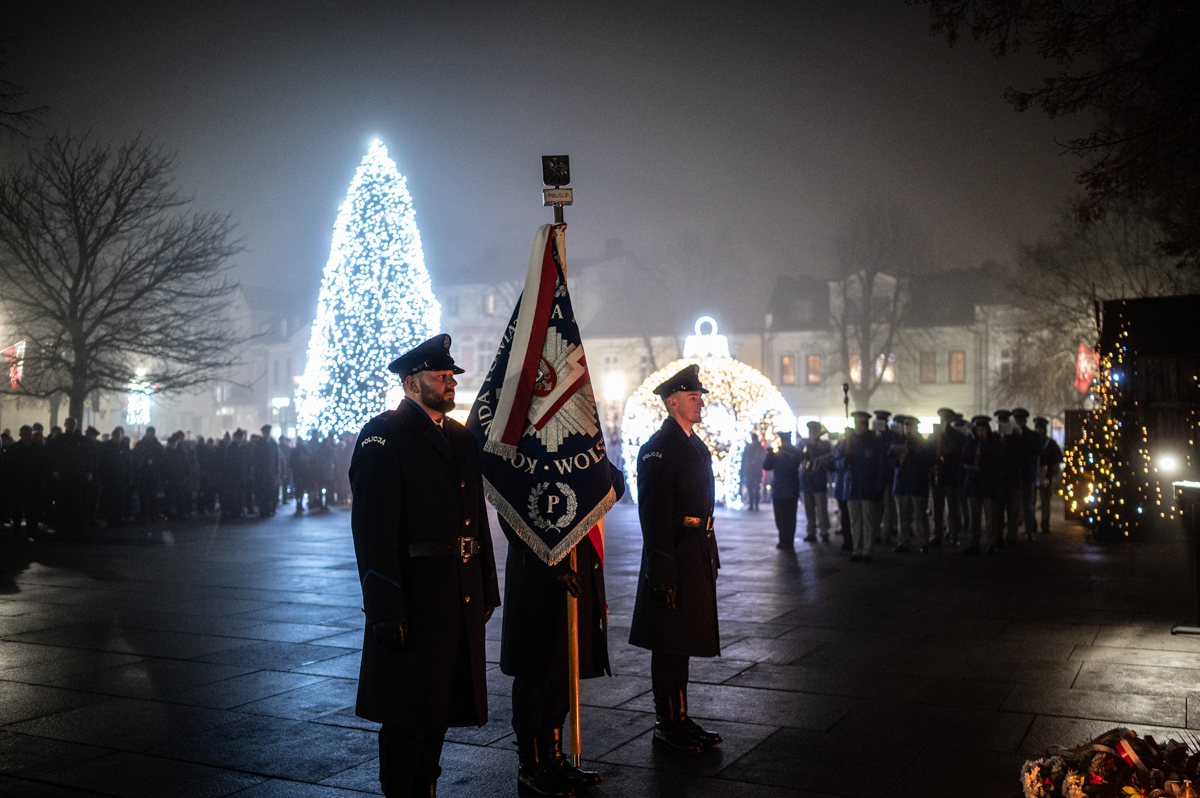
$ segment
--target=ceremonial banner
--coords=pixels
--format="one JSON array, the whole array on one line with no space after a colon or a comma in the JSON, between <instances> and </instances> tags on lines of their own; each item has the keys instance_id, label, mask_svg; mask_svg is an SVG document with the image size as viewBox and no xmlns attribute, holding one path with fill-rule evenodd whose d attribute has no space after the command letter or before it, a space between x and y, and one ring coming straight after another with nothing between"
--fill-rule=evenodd
<instances>
[{"instance_id":1,"label":"ceremonial banner","mask_svg":"<svg viewBox=\"0 0 1200 798\"><path fill-rule=\"evenodd\" d=\"M556 564L588 533L602 559L603 542L594 527L615 502L612 477L580 335L573 313L562 262L564 225L542 225L536 234L524 288L466 424L479 443L485 494L499 514L546 564Z\"/></svg>"}]
</instances>

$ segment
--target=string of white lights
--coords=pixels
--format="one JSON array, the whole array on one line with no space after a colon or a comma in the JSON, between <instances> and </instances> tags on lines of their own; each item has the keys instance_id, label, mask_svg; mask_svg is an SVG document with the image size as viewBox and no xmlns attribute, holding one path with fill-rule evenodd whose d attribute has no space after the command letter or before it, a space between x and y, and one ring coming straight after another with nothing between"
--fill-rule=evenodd
<instances>
[{"instance_id":1,"label":"string of white lights","mask_svg":"<svg viewBox=\"0 0 1200 798\"><path fill-rule=\"evenodd\" d=\"M793 432L796 420L786 401L769 379L757 370L731 357L726 336L717 335L716 322L709 317L702 317L696 324L696 336L687 336L683 358L670 363L647 377L626 403L621 424L622 452L626 477L633 499L637 500L637 456L640 448L667 418L662 399L653 394L653 389L681 369L693 363L700 365L700 381L709 392L704 396L705 406L702 423L693 428L712 453L716 498L729 508L742 508L740 471L743 451L751 433L756 432L762 440L775 441L776 432ZM703 324L711 324L711 334L699 333Z\"/></svg>"},{"instance_id":2,"label":"string of white lights","mask_svg":"<svg viewBox=\"0 0 1200 798\"><path fill-rule=\"evenodd\" d=\"M359 166L335 223L330 256L324 271L304 375L297 389L298 428L301 432L315 427L323 433L357 432L366 421L384 409L387 391L399 383L385 368L399 354L435 334L440 326L440 311L425 264L412 201L404 180L382 142L374 141Z\"/></svg>"}]
</instances>

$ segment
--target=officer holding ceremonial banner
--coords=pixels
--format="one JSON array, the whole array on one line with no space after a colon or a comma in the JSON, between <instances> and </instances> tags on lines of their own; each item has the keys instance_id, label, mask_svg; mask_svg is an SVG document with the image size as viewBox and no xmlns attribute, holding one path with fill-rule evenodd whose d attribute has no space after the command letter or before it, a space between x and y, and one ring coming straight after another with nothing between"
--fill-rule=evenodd
<instances>
[{"instance_id":1,"label":"officer holding ceremonial banner","mask_svg":"<svg viewBox=\"0 0 1200 798\"><path fill-rule=\"evenodd\" d=\"M502 672L512 677L512 723L518 750L517 791L522 797L561 798L602 779L599 773L579 767L578 706L571 706L580 678L602 677L609 671L602 518L625 491L620 473L608 460L586 359L568 292L562 252L564 225L543 225L536 234L523 292L466 423L480 451L485 494L496 510L508 542L500 663ZM573 714L570 758L563 752L567 714Z\"/></svg>"}]
</instances>

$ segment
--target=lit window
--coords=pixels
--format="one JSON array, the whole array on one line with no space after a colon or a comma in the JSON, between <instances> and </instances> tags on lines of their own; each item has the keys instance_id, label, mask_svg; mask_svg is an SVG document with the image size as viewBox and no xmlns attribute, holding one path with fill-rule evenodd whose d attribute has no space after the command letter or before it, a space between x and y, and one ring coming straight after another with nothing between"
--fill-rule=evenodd
<instances>
[{"instance_id":1,"label":"lit window","mask_svg":"<svg viewBox=\"0 0 1200 798\"><path fill-rule=\"evenodd\" d=\"M858 355L851 355L849 359L850 371L850 379L855 384L861 384L862 380L862 370L861 357Z\"/></svg>"},{"instance_id":2,"label":"lit window","mask_svg":"<svg viewBox=\"0 0 1200 798\"><path fill-rule=\"evenodd\" d=\"M484 312L489 315L495 314L495 294L488 294L484 299Z\"/></svg>"},{"instance_id":3,"label":"lit window","mask_svg":"<svg viewBox=\"0 0 1200 798\"><path fill-rule=\"evenodd\" d=\"M796 359L794 355L784 355L781 357L780 378L780 382L784 385L796 385Z\"/></svg>"},{"instance_id":4,"label":"lit window","mask_svg":"<svg viewBox=\"0 0 1200 798\"><path fill-rule=\"evenodd\" d=\"M965 351L958 350L949 352L949 381L952 383L963 383L966 381L965 374Z\"/></svg>"},{"instance_id":5,"label":"lit window","mask_svg":"<svg viewBox=\"0 0 1200 798\"><path fill-rule=\"evenodd\" d=\"M893 353L886 356L882 354L877 357L875 368L876 376L881 378L883 383L895 383L895 355Z\"/></svg>"},{"instance_id":6,"label":"lit window","mask_svg":"<svg viewBox=\"0 0 1200 798\"><path fill-rule=\"evenodd\" d=\"M936 356L936 352L920 352L920 382L926 384L936 383L937 379Z\"/></svg>"},{"instance_id":7,"label":"lit window","mask_svg":"<svg viewBox=\"0 0 1200 798\"><path fill-rule=\"evenodd\" d=\"M808 355L806 362L806 382L811 385L820 384L821 380L821 355Z\"/></svg>"}]
</instances>

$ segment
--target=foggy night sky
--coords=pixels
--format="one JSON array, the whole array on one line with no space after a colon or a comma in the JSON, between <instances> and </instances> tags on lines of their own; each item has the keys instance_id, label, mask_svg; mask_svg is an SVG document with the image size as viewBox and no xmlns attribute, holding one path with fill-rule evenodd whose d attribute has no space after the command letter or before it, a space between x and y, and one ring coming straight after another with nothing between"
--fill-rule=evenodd
<instances>
[{"instance_id":1,"label":"foggy night sky","mask_svg":"<svg viewBox=\"0 0 1200 798\"><path fill-rule=\"evenodd\" d=\"M1018 243L1042 236L1072 187L1079 162L1054 143L1073 134L1081 122L1052 122L1038 112L1015 113L1002 97L1005 86L1031 87L1054 67L1031 55L996 59L969 38L953 49L929 34L927 7L891 2L718 3L340 2L69 3L41 0L9 3L3 26L11 80L30 88L29 101L52 106L41 131L89 131L104 141L145 133L178 153L178 184L202 209L233 213L248 250L237 258L239 278L247 285L304 289L314 304L337 210L371 138L380 137L408 180L435 289L450 281L523 277L535 226L552 218L540 204L540 154L569 153L577 204L567 209L569 266L583 271L614 256L646 269L676 314L648 322L654 328L710 312L734 327L760 324L770 291L780 273L825 275L839 228L864 200L901 198L928 232L932 268L977 266L986 259L1012 260Z\"/></svg>"}]
</instances>

